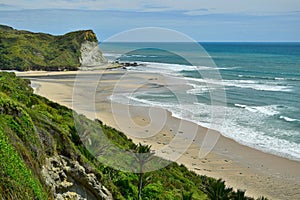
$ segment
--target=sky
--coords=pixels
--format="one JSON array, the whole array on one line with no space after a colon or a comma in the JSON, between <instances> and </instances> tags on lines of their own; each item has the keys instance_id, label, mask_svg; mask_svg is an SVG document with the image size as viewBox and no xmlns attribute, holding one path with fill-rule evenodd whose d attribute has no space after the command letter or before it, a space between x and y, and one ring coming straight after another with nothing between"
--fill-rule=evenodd
<instances>
[{"instance_id":1,"label":"sky","mask_svg":"<svg viewBox=\"0 0 300 200\"><path fill-rule=\"evenodd\" d=\"M13 27L17 29L29 30L35 32L43 32L58 35L77 30L90 29L94 30L99 40L104 41L112 36L121 32L136 28L151 27L158 27L170 29L183 33L197 41L202 42L293 42L300 42L300 0L294 0L184 0L85 0L0 0L0 24L5 24Z\"/></svg>"}]
</instances>

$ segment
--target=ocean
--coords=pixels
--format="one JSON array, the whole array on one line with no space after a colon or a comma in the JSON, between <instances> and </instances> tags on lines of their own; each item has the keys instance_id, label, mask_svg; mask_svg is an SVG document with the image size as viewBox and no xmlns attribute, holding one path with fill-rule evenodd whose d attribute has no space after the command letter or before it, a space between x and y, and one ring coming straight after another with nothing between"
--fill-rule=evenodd
<instances>
[{"instance_id":1,"label":"ocean","mask_svg":"<svg viewBox=\"0 0 300 200\"><path fill-rule=\"evenodd\" d=\"M160 89L148 91L137 91L133 94L128 94L129 101L124 101L124 98L110 97L113 101L141 106L158 106L170 111L174 116L191 121L203 126L216 129L225 136L231 138L240 143L263 151L291 159L300 161L300 43L199 43L205 51L200 53L198 48L194 48L195 44L181 43L105 43L99 45L105 56L111 61L128 62L135 62L142 65L126 67L128 71L150 73L158 73L180 79L185 79L185 83L191 88L174 91ZM226 93L224 121L218 127L211 127L212 113L211 92L212 88L207 87L207 80L213 86L223 86ZM211 68L217 69L221 76L221 80L205 79L199 71L208 73ZM184 94L187 100L183 103L178 101L176 93Z\"/></svg>"}]
</instances>

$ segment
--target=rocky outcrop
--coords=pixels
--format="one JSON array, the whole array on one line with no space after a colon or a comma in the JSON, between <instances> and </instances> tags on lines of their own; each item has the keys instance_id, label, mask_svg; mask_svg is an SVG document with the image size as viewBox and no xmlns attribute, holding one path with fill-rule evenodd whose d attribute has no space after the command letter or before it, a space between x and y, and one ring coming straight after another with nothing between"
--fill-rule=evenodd
<instances>
[{"instance_id":1,"label":"rocky outcrop","mask_svg":"<svg viewBox=\"0 0 300 200\"><path fill-rule=\"evenodd\" d=\"M45 165L43 166L42 173L45 179L46 184L50 187L54 195L55 200L99 200L103 199L108 200L113 199L111 194L98 180L95 174L87 171L78 161L72 160L64 156L54 156L46 159Z\"/></svg>"},{"instance_id":2,"label":"rocky outcrop","mask_svg":"<svg viewBox=\"0 0 300 200\"><path fill-rule=\"evenodd\" d=\"M80 50L81 54L80 63L81 63L81 67L99 67L103 66L106 62L106 60L103 56L102 53L99 48L97 42L86 41L81 44L81 48Z\"/></svg>"}]
</instances>

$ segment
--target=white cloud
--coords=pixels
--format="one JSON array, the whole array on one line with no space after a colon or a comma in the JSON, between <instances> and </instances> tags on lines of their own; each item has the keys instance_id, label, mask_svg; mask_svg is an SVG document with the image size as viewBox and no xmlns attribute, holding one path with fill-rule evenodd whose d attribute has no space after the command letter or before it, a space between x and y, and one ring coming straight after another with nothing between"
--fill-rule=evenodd
<instances>
[{"instance_id":1,"label":"white cloud","mask_svg":"<svg viewBox=\"0 0 300 200\"><path fill-rule=\"evenodd\" d=\"M179 0L137 0L13 0L15 1L7 0L1 0L1 4L5 5L6 4L11 5L11 8L32 9L75 9L98 10L109 10L128 11L151 12L180 11L188 15L199 15L206 14L205 9L209 11L210 14L240 13L249 14L268 14L292 12L300 8L300 0L253 0L249 1L243 0L186 0L185 1Z\"/></svg>"},{"instance_id":2,"label":"white cloud","mask_svg":"<svg viewBox=\"0 0 300 200\"><path fill-rule=\"evenodd\" d=\"M193 10L185 12L183 13L186 15L194 16L199 15L210 14L209 9L199 9L197 10Z\"/></svg>"},{"instance_id":3,"label":"white cloud","mask_svg":"<svg viewBox=\"0 0 300 200\"><path fill-rule=\"evenodd\" d=\"M9 25L17 29L28 30L35 32L44 32L57 35L76 30L93 29L98 36L99 40L103 41L103 39L108 38L117 33L134 28L149 27L155 26L167 28L183 32L198 41L261 41L265 42L272 41L300 41L299 19L300 15L296 13L288 15L269 16L237 14L186 16L178 12L151 13L133 12L105 11L60 10L25 10L21 11L4 11L0 12L0 23ZM208 10L212 12L215 10Z\"/></svg>"}]
</instances>

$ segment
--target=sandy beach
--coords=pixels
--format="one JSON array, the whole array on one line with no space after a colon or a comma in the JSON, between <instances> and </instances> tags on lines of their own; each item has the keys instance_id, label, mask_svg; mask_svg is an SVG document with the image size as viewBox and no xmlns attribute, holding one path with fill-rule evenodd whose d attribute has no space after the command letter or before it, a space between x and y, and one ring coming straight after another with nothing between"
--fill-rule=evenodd
<instances>
[{"instance_id":1,"label":"sandy beach","mask_svg":"<svg viewBox=\"0 0 300 200\"><path fill-rule=\"evenodd\" d=\"M114 91L114 89L117 84L121 87L123 92L130 91L139 84L142 85L143 90L163 83L162 78L155 74L142 74L134 73L124 80L120 78L127 71L121 70L112 70L110 71L61 72L18 72L17 75L31 80L36 93L49 99L73 109L79 113L83 114L92 119L98 118L106 124L115 128L123 132L136 143L140 142L152 145L152 149L160 156L184 164L190 169L201 175L205 175L224 179L227 185L232 187L246 190L246 195L254 197L264 196L273 199L283 199L296 200L300 198L300 162L294 161L284 158L259 151L243 145L223 136L217 132L200 126L194 123L177 118L171 115L171 113L159 108L152 108L127 106L116 103L112 103L109 98ZM199 151L206 150L202 143L207 134L215 135L218 139L211 152L204 157L199 157ZM188 138L189 133L196 131L194 138ZM82 78L75 80L79 73ZM90 106L91 102L95 104L95 108ZM176 145L168 145L175 141ZM173 155L182 155L178 158ZM77 87L74 89L74 82ZM167 144L168 149L164 148ZM145 80L149 81L144 84ZM188 147L186 151L184 147Z\"/></svg>"}]
</instances>

